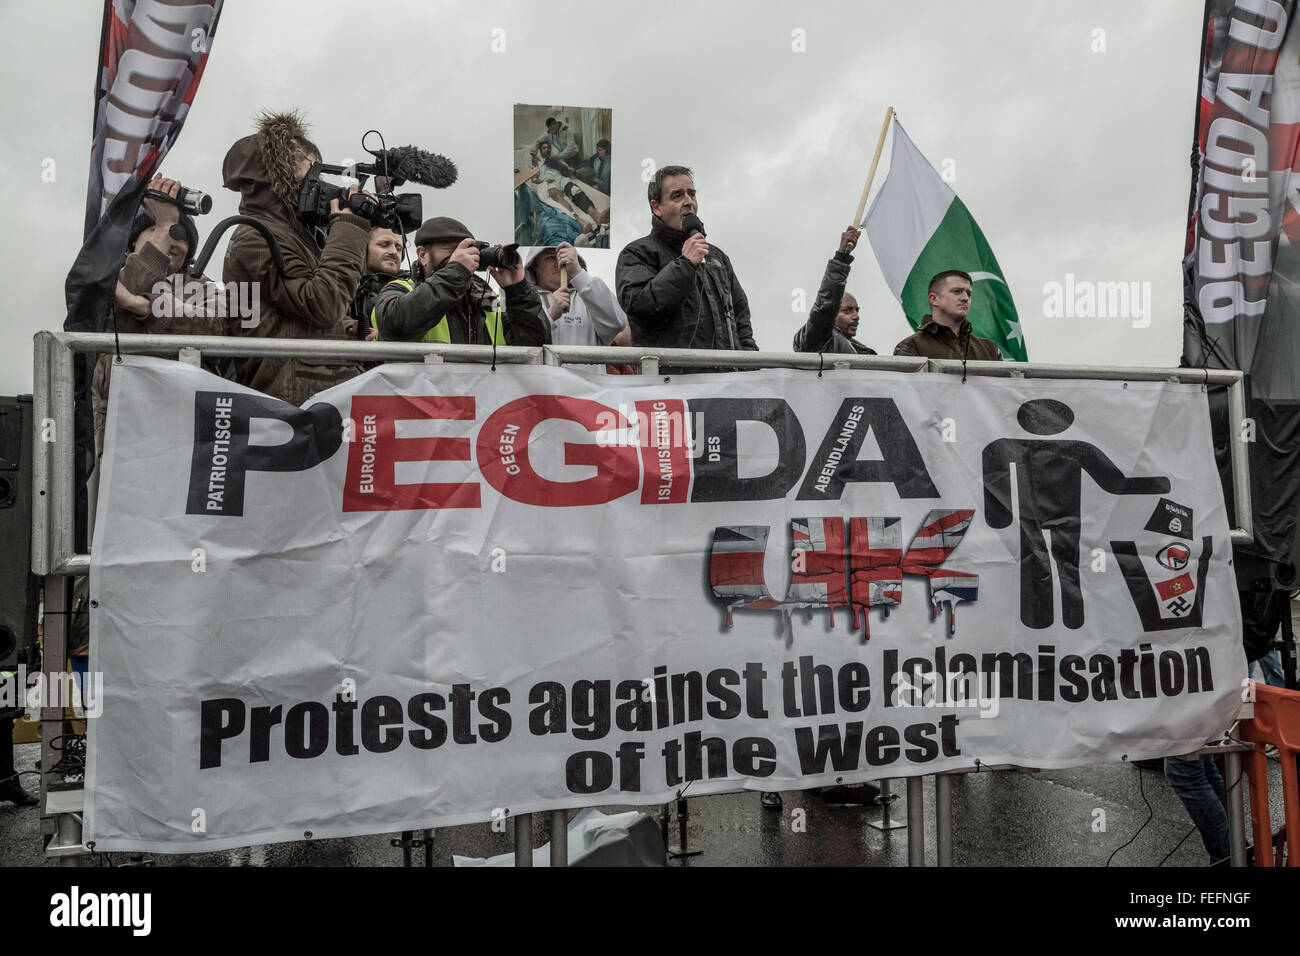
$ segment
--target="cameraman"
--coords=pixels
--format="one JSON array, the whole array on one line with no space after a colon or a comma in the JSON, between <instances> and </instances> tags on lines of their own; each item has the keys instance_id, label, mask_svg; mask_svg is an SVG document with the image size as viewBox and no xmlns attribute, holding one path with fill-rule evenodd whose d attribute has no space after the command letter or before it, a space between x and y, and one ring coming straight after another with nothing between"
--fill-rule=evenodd
<instances>
[{"instance_id":1,"label":"cameraman","mask_svg":"<svg viewBox=\"0 0 1300 956\"><path fill-rule=\"evenodd\" d=\"M534 346L551 343L550 324L545 318L537 291L527 282L522 260L509 270L493 266L489 270L505 294L505 311L498 311L490 285L475 273L480 269L480 253L467 226L449 217L433 217L422 224L414 237L418 260L412 277L392 280L382 289L372 314L372 322L382 340Z\"/></svg>"},{"instance_id":2,"label":"cameraman","mask_svg":"<svg viewBox=\"0 0 1300 956\"><path fill-rule=\"evenodd\" d=\"M320 151L310 140L297 113L262 114L256 133L236 141L223 160L224 186L241 194L239 213L260 219L275 237L283 259L285 274L279 275L264 238L248 225L238 227L229 243L224 264L224 280L259 284L260 321L246 333L264 337L344 339L348 309L358 290L366 258L371 222L349 211L341 211L338 199L330 201L328 221L310 226L299 220L299 195L310 166L321 159ZM362 371L358 361L300 358L252 358L239 363L239 380L243 384L298 406L312 395L349 379Z\"/></svg>"},{"instance_id":3,"label":"cameraman","mask_svg":"<svg viewBox=\"0 0 1300 956\"><path fill-rule=\"evenodd\" d=\"M188 265L193 260L199 240L195 221L174 203L182 188L180 183L155 174L147 189L169 196L172 201L145 196L129 233L128 252L116 283L112 329L125 333L224 335L231 331L228 322L234 321L235 308L227 308L225 288L203 277L189 275ZM113 356L102 353L95 364L91 389L96 455L102 455Z\"/></svg>"}]
</instances>

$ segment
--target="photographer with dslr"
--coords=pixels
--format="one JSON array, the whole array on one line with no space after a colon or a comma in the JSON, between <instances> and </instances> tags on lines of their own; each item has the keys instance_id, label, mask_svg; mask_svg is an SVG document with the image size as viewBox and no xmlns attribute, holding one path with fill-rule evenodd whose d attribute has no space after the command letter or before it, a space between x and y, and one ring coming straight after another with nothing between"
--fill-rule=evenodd
<instances>
[{"instance_id":1,"label":"photographer with dslr","mask_svg":"<svg viewBox=\"0 0 1300 956\"><path fill-rule=\"evenodd\" d=\"M281 276L266 242L253 228L241 224L230 241L224 262L224 280L259 284L260 320L246 334L285 338L346 338L345 318L361 281L372 222L341 207L339 199L331 199L323 222L316 209L300 210L300 194L313 164L321 161L320 150L310 141L298 113L266 114L261 117L257 132L234 143L223 161L223 185L241 194L239 213L260 219L275 238L285 265ZM254 358L238 363L241 383L298 406L312 395L355 376L362 370L358 362L299 358Z\"/></svg>"},{"instance_id":2,"label":"photographer with dslr","mask_svg":"<svg viewBox=\"0 0 1300 956\"><path fill-rule=\"evenodd\" d=\"M534 346L551 343L550 325L544 316L538 292L526 281L524 264L513 247L492 247L477 242L464 224L449 217L433 217L422 224L414 237L418 260L412 277L392 280L382 289L371 316L381 340ZM504 291L505 311L498 311L491 286L475 273L486 267Z\"/></svg>"}]
</instances>

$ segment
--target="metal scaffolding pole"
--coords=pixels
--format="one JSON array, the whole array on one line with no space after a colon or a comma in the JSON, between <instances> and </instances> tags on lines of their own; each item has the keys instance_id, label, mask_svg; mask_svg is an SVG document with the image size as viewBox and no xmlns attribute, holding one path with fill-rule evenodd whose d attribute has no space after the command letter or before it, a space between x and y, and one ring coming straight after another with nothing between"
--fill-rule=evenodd
<instances>
[{"instance_id":1,"label":"metal scaffolding pole","mask_svg":"<svg viewBox=\"0 0 1300 956\"><path fill-rule=\"evenodd\" d=\"M884 831L903 828L907 825L901 820L891 820L891 810L893 802L897 799L897 795L891 792L891 786L892 782L890 778L884 778L879 781L880 793L875 802L882 808L878 820L869 820L866 825Z\"/></svg>"},{"instance_id":2,"label":"metal scaffolding pole","mask_svg":"<svg viewBox=\"0 0 1300 956\"><path fill-rule=\"evenodd\" d=\"M923 776L907 777L908 866L925 867L924 799Z\"/></svg>"},{"instance_id":3,"label":"metal scaffolding pole","mask_svg":"<svg viewBox=\"0 0 1300 956\"><path fill-rule=\"evenodd\" d=\"M1225 788L1227 808L1231 867L1245 867L1247 863L1247 843L1244 806L1245 799L1241 752L1237 751L1229 751L1224 754L1225 766Z\"/></svg>"},{"instance_id":4,"label":"metal scaffolding pole","mask_svg":"<svg viewBox=\"0 0 1300 956\"><path fill-rule=\"evenodd\" d=\"M568 867L567 811L561 810L555 810L550 813L551 844L550 849L550 867Z\"/></svg>"},{"instance_id":5,"label":"metal scaffolding pole","mask_svg":"<svg viewBox=\"0 0 1300 956\"><path fill-rule=\"evenodd\" d=\"M34 421L51 420L61 435L73 435L73 354L120 351L124 354L175 356L193 364L205 356L292 357L410 361L444 361L509 364L627 363L629 350L623 347L551 346L525 348L431 343L365 342L328 339L286 339L136 334L41 332L35 336ZM961 362L913 357L836 355L832 372L872 369L976 376L1117 381L1163 381L1228 386L1230 426L1237 433L1245 417L1244 373L1229 370L1068 366L1031 363ZM73 546L74 441L38 442L33 463L33 513L32 566L36 575L86 573L90 556L76 553ZM819 369L825 359L813 353L656 349L637 347L632 352L644 373L656 373L661 361L684 367L790 368ZM1234 544L1249 544L1253 539L1247 448L1243 442L1229 443L1233 476L1234 512L1239 525L1229 532Z\"/></svg>"},{"instance_id":6,"label":"metal scaffolding pole","mask_svg":"<svg viewBox=\"0 0 1300 956\"><path fill-rule=\"evenodd\" d=\"M531 867L533 863L532 815L528 814L521 814L515 818L515 827L514 850L515 860L513 864L517 867Z\"/></svg>"},{"instance_id":7,"label":"metal scaffolding pole","mask_svg":"<svg viewBox=\"0 0 1300 956\"><path fill-rule=\"evenodd\" d=\"M935 804L937 863L939 867L951 867L953 835L952 828L952 790L953 778L950 774L940 773L935 775Z\"/></svg>"}]
</instances>

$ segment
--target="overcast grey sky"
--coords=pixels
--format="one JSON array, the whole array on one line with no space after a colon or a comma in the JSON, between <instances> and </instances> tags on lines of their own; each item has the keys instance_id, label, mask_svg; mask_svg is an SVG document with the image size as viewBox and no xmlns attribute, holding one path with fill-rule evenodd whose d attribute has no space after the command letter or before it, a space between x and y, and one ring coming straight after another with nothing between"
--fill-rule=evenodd
<instances>
[{"instance_id":1,"label":"overcast grey sky","mask_svg":"<svg viewBox=\"0 0 1300 956\"><path fill-rule=\"evenodd\" d=\"M161 171L215 195L214 212L200 221L200 233L236 209L237 195L220 187L220 162L230 144L250 131L259 108L303 108L328 162L356 158L362 132L378 127L391 145L412 143L451 157L461 170L456 186L425 192L425 214L461 217L483 240L504 241L511 233L511 107L518 102L613 107L613 251L587 256L594 272L611 280L618 248L648 231L642 162L691 164L710 241L727 251L748 294L759 347L785 351L805 315L791 311L796 287L812 299L826 261L855 210L885 108L892 104L916 145L938 169L948 160L954 188L983 229L1012 288L1033 362L1176 366L1181 347L1181 257L1185 228L1201 7L1195 0L1043 2L704 0L631 3L391 0L381 4L227 0L206 71L184 130ZM32 390L31 335L63 324L63 281L81 243L102 0L62 0L57 4L7 4L0 9L0 46L8 74L1 118L8 133L0 163L12 213L0 237L8 295L0 342L0 395ZM1044 287L1076 280L1151 283L1151 319L1049 317ZM864 240L848 285L863 307L858 338L886 353L910 331ZM504 30L505 52L492 52L494 30ZM54 182L42 181L45 160L54 159Z\"/></svg>"}]
</instances>

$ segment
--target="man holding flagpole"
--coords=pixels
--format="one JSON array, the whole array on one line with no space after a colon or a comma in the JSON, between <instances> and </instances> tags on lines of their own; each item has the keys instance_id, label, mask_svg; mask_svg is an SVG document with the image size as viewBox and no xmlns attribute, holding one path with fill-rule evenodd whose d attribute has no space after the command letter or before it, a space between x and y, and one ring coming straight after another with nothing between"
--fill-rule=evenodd
<instances>
[{"instance_id":1,"label":"man holding flagpole","mask_svg":"<svg viewBox=\"0 0 1300 956\"><path fill-rule=\"evenodd\" d=\"M845 290L853 257L849 253L860 237L860 231L850 226L842 234L838 249L827 265L814 305L807 322L799 329L794 338L794 351L877 355L875 351L854 338L859 324L860 312L856 298Z\"/></svg>"}]
</instances>

